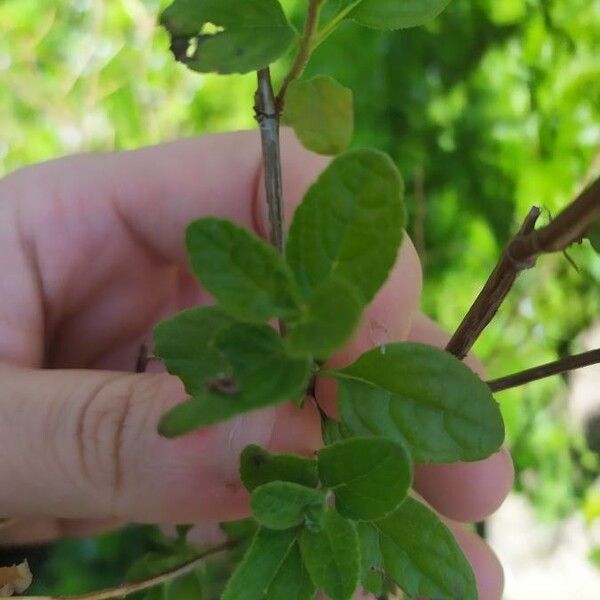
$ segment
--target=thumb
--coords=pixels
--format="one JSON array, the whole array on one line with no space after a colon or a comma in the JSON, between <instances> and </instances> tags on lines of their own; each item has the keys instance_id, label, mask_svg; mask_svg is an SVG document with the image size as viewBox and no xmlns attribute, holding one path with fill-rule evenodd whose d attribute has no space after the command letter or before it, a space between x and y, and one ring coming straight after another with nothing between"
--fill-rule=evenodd
<instances>
[{"instance_id":1,"label":"thumb","mask_svg":"<svg viewBox=\"0 0 600 600\"><path fill-rule=\"evenodd\" d=\"M238 469L239 454L246 445L255 443L274 450L311 454L320 444L319 420L311 405L300 411L290 404L243 415L229 422L174 440L163 439L156 432L159 419L169 408L186 397L180 381L167 375L131 374L96 371L27 370L0 365L0 376L4 384L0 403L0 516L23 517L39 516L94 519L116 518L140 522L177 523L240 518L248 513L248 497L239 480Z\"/></svg>"}]
</instances>

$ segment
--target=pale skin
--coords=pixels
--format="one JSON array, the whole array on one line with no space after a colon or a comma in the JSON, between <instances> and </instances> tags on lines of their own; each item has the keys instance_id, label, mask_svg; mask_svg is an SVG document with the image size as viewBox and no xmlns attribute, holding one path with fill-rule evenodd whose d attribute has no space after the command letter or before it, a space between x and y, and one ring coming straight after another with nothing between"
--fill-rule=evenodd
<instances>
[{"instance_id":1,"label":"pale skin","mask_svg":"<svg viewBox=\"0 0 600 600\"><path fill-rule=\"evenodd\" d=\"M142 341L148 340L155 322L188 306L211 302L188 271L182 239L187 222L208 214L232 219L264 236L266 231L258 135L252 131L199 138L126 153L69 157L23 169L0 181L0 457L0 517L17 517L15 524L0 530L0 544L30 543L101 532L125 522L198 523L194 537L208 543L218 537L216 522L248 515L248 498L238 479L238 456L246 444L256 443L273 450L311 454L321 445L318 417L310 401L302 412L291 406L262 410L176 440L161 439L155 429L161 415L186 396L179 381L155 368L149 374L132 374ZM499 562L487 545L459 523L483 519L499 506L512 486L513 470L508 452L503 451L479 463L418 467L414 487L428 503L448 519L476 572L481 600L500 600L504 580ZM367 310L356 339L332 360L344 364L376 343L407 339L443 346L449 336L419 312L421 270L414 248L407 235L392 274ZM289 132L283 132L282 146L287 223L304 192L327 163L303 149ZM329 410L335 410L332 384L323 382L317 386L317 398Z\"/></svg>"}]
</instances>

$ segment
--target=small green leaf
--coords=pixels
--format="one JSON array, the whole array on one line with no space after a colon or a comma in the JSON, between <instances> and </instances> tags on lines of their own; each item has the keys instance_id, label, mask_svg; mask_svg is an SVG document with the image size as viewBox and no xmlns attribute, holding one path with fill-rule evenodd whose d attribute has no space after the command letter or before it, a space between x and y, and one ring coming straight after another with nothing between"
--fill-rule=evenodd
<instances>
[{"instance_id":1,"label":"small green leaf","mask_svg":"<svg viewBox=\"0 0 600 600\"><path fill-rule=\"evenodd\" d=\"M370 149L360 149L346 152L334 159L309 190L296 212L290 228L286 251L288 261L306 298L310 298L314 290L330 277L335 276L352 284L363 294L363 304L368 303L387 278L396 258L402 237L404 221L403 188L401 177L392 161L386 154Z\"/></svg>"},{"instance_id":2,"label":"small green leaf","mask_svg":"<svg viewBox=\"0 0 600 600\"><path fill-rule=\"evenodd\" d=\"M360 571L360 560L358 536L354 523L341 517L336 511L330 510L325 514L322 530L316 531L304 530L300 538L300 547L303 560L313 582L318 588L323 590L331 600L350 600L358 586Z\"/></svg>"},{"instance_id":3,"label":"small green leaf","mask_svg":"<svg viewBox=\"0 0 600 600\"><path fill-rule=\"evenodd\" d=\"M256 519L261 525L275 530L292 528L304 523L311 529L320 528L326 506L325 495L322 491L300 485L295 483L282 481L274 481L260 486L253 491L251 497L251 508Z\"/></svg>"},{"instance_id":4,"label":"small green leaf","mask_svg":"<svg viewBox=\"0 0 600 600\"><path fill-rule=\"evenodd\" d=\"M199 72L244 73L264 68L284 54L294 39L295 34L277 0L177 0L161 14L161 23L171 34L171 49L176 59L187 65L191 69Z\"/></svg>"},{"instance_id":5,"label":"small green leaf","mask_svg":"<svg viewBox=\"0 0 600 600\"><path fill-rule=\"evenodd\" d=\"M377 29L390 30L413 27L425 24L440 14L451 0L364 0L350 13L348 17L363 25Z\"/></svg>"},{"instance_id":6,"label":"small green leaf","mask_svg":"<svg viewBox=\"0 0 600 600\"><path fill-rule=\"evenodd\" d=\"M296 319L299 315L298 291L292 273L284 260L275 249L257 236L230 221L213 218L204 218L194 222L188 227L186 239L192 265L202 284L218 301L221 306L231 315L244 321L263 323L273 318Z\"/></svg>"},{"instance_id":7,"label":"small green leaf","mask_svg":"<svg viewBox=\"0 0 600 600\"><path fill-rule=\"evenodd\" d=\"M596 251L596 252L600 253L600 222L592 226L589 230L587 236L592 246Z\"/></svg>"},{"instance_id":8,"label":"small green leaf","mask_svg":"<svg viewBox=\"0 0 600 600\"><path fill-rule=\"evenodd\" d=\"M191 573L176 579L167 587L167 600L203 600L205 597L202 573L197 569Z\"/></svg>"},{"instance_id":9,"label":"small green leaf","mask_svg":"<svg viewBox=\"0 0 600 600\"><path fill-rule=\"evenodd\" d=\"M295 326L291 328L286 339L290 352L304 354L309 353L321 359L328 358L332 352L340 347L354 332L359 322L363 307L363 302L361 294L357 288L342 279L332 277L321 284L315 291L309 302L305 315Z\"/></svg>"},{"instance_id":10,"label":"small green leaf","mask_svg":"<svg viewBox=\"0 0 600 600\"><path fill-rule=\"evenodd\" d=\"M282 340L272 328L266 325L256 325L237 323L220 332L215 343L231 367L225 378L215 377L205 379L205 390L196 393L194 398L175 407L160 421L159 432L166 437L174 437L227 419L239 414L299 397L306 389L311 371L310 358L288 357ZM221 390L219 382L225 386Z\"/></svg>"},{"instance_id":11,"label":"small green leaf","mask_svg":"<svg viewBox=\"0 0 600 600\"><path fill-rule=\"evenodd\" d=\"M156 551L148 553L143 556L139 559L129 568L126 578L128 582L136 582L151 578L177 567L193 557L192 552L181 551L183 552Z\"/></svg>"},{"instance_id":12,"label":"small green leaf","mask_svg":"<svg viewBox=\"0 0 600 600\"><path fill-rule=\"evenodd\" d=\"M469 368L447 352L425 345L409 343L397 343L376 348L364 354L353 364L332 374L342 379L339 383L339 403L343 423L356 435L382 435L405 442L415 462L445 463L459 461L473 461L483 459L499 449L504 439L504 426L500 410L489 389Z\"/></svg>"},{"instance_id":13,"label":"small green leaf","mask_svg":"<svg viewBox=\"0 0 600 600\"><path fill-rule=\"evenodd\" d=\"M349 438L354 437L354 435L343 423L327 417L322 420L322 436L324 444L328 446L336 442Z\"/></svg>"},{"instance_id":14,"label":"small green leaf","mask_svg":"<svg viewBox=\"0 0 600 600\"><path fill-rule=\"evenodd\" d=\"M277 531L261 528L257 533L243 560L238 566L227 584L220 600L264 600L266 591L277 576L279 571L283 566L289 554L293 552L299 532L295 529L281 530Z\"/></svg>"},{"instance_id":15,"label":"small green leaf","mask_svg":"<svg viewBox=\"0 0 600 600\"><path fill-rule=\"evenodd\" d=\"M357 525L359 540L361 559L361 585L365 591L379 597L383 590L383 558L380 550L378 529L372 523L366 522L359 522Z\"/></svg>"},{"instance_id":16,"label":"small green leaf","mask_svg":"<svg viewBox=\"0 0 600 600\"><path fill-rule=\"evenodd\" d=\"M284 481L293 482L308 487L316 487L318 483L317 467L316 461L292 454L271 454L257 445L250 445L245 448L240 457L240 470L242 482L250 493L259 486L274 481Z\"/></svg>"},{"instance_id":17,"label":"small green leaf","mask_svg":"<svg viewBox=\"0 0 600 600\"><path fill-rule=\"evenodd\" d=\"M220 523L221 530L232 540L241 541L253 537L256 533L258 526L256 522L253 518L248 518Z\"/></svg>"},{"instance_id":18,"label":"small green leaf","mask_svg":"<svg viewBox=\"0 0 600 600\"><path fill-rule=\"evenodd\" d=\"M352 91L338 83L335 79L321 74L307 81L295 80L289 86L286 94L283 118L284 123L292 126L302 144L308 149L320 154L333 155L340 153L348 147L351 141L354 125L354 119Z\"/></svg>"},{"instance_id":19,"label":"small green leaf","mask_svg":"<svg viewBox=\"0 0 600 600\"><path fill-rule=\"evenodd\" d=\"M380 535L380 547L386 574L390 577L411 597L425 596L442 600L477 600L477 589L472 569L451 532L434 513L412 498L407 498L405 502L391 515L375 523Z\"/></svg>"},{"instance_id":20,"label":"small green leaf","mask_svg":"<svg viewBox=\"0 0 600 600\"><path fill-rule=\"evenodd\" d=\"M299 543L295 543L270 585L265 596L264 600L312 600L316 594L316 589L306 569L302 560L298 544Z\"/></svg>"},{"instance_id":21,"label":"small green leaf","mask_svg":"<svg viewBox=\"0 0 600 600\"><path fill-rule=\"evenodd\" d=\"M217 306L206 306L186 310L172 318L158 324L154 331L154 352L163 362L168 372L178 377L183 381L186 391L192 395L206 390L205 379L221 375L231 375L231 367L216 345L216 339L219 333L234 323L233 319Z\"/></svg>"},{"instance_id":22,"label":"small green leaf","mask_svg":"<svg viewBox=\"0 0 600 600\"><path fill-rule=\"evenodd\" d=\"M395 510L406 497L412 481L412 469L409 455L403 444L388 438L364 437L340 441L321 450L318 454L318 470L321 483L334 492L336 500L336 508L340 514L349 519L369 521L379 519Z\"/></svg>"}]
</instances>

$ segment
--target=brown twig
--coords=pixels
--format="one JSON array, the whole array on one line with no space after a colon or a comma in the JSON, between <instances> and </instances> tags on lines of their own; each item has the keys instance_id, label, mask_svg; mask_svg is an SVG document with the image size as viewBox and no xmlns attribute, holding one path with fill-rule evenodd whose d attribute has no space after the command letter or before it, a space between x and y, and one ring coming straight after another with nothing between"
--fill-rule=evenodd
<instances>
[{"instance_id":1,"label":"brown twig","mask_svg":"<svg viewBox=\"0 0 600 600\"><path fill-rule=\"evenodd\" d=\"M593 223L600 220L600 177L587 188L548 225L535 231L535 224L541 211L536 207L530 211L517 235L511 239L505 248L500 259L482 290L448 344L445 349L461 359L467 354L481 333L493 318L521 272L526 269L534 266L536 259L543 254L562 251L573 243L578 242Z\"/></svg>"},{"instance_id":2,"label":"brown twig","mask_svg":"<svg viewBox=\"0 0 600 600\"><path fill-rule=\"evenodd\" d=\"M503 377L488 381L488 385L493 392L502 391L516 387L552 376L600 363L600 349L595 349L590 351L575 355L570 356L542 365Z\"/></svg>"},{"instance_id":3,"label":"brown twig","mask_svg":"<svg viewBox=\"0 0 600 600\"><path fill-rule=\"evenodd\" d=\"M309 3L303 32L299 42L298 51L288 73L284 79L276 99L278 110L282 110L287 89L290 83L301 76L310 58L313 48L313 43L319 22L320 12L325 0L308 0Z\"/></svg>"},{"instance_id":4,"label":"brown twig","mask_svg":"<svg viewBox=\"0 0 600 600\"><path fill-rule=\"evenodd\" d=\"M134 583L81 595L73 596L18 596L14 598L26 598L29 600L109 600L123 598L135 593L144 591L176 579L185 575L191 572L199 566L206 558L233 548L238 543L230 541L207 550L199 555L175 568L148 579Z\"/></svg>"}]
</instances>

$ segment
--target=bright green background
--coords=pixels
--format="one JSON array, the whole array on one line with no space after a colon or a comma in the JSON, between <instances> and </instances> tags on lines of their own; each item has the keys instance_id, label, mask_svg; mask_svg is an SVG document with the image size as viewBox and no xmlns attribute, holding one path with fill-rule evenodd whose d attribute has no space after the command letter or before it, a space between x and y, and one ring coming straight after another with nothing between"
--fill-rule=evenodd
<instances>
[{"instance_id":1,"label":"bright green background","mask_svg":"<svg viewBox=\"0 0 600 600\"><path fill-rule=\"evenodd\" d=\"M494 263L502 245L534 202L545 208L544 220L556 212L600 168L600 1L596 0L454 0L447 11L429 27L393 33L375 32L346 22L317 52L307 74L328 73L353 90L357 115L354 145L371 145L389 152L406 178L410 231L423 259L425 271L424 309L451 330L456 326ZM26 164L74 152L130 148L203 132L253 127L254 75L222 77L197 75L170 60L166 33L155 29L158 0L0 0L0 176ZM547 257L521 279L496 320L476 347L494 377L577 351L576 337L600 312L600 263L586 243L569 251L579 274L562 255ZM598 472L598 461L583 443L581 433L566 425L566 387L559 377L499 395L518 472L517 488L529 496L543 518L555 518L578 509L593 513L594 500L587 487ZM115 535L100 542L69 542L55 549L38 588L71 592L114 581L132 553L146 543L142 532L125 537ZM283 5L299 27L304 0L284 0ZM281 78L289 57L274 67L275 79Z\"/></svg>"}]
</instances>

